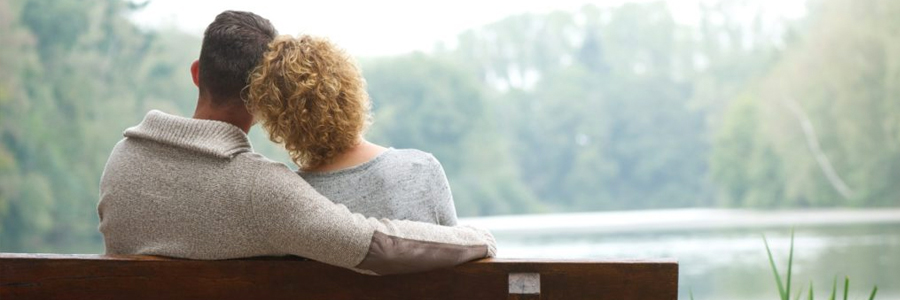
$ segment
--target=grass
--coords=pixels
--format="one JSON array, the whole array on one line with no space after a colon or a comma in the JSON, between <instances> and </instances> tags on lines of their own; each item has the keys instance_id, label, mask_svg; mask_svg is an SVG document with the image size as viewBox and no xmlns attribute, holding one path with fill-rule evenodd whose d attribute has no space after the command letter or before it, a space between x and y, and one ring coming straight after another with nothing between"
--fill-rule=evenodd
<instances>
[{"instance_id":1,"label":"grass","mask_svg":"<svg viewBox=\"0 0 900 300\"><path fill-rule=\"evenodd\" d=\"M775 279L779 294L781 300L790 300L789 296L792 288L792 282L794 239L794 232L792 229L791 234L791 239L786 278L786 280L783 284L782 279L779 273L767 240L763 234L763 239L766 249L770 266L772 270ZM837 292L837 276L833 281L831 294L828 300L836 300ZM849 284L849 277L845 277L843 293L843 300L848 300ZM807 295L809 300L814 300L813 282L810 281ZM875 285L869 296L868 300L874 300L878 289L877 285ZM802 289L798 289L798 292L795 298L797 300L801 299L802 295ZM689 289L689 296L691 300L694 300L692 289Z\"/></svg>"},{"instance_id":2,"label":"grass","mask_svg":"<svg viewBox=\"0 0 900 300\"><path fill-rule=\"evenodd\" d=\"M791 292L793 259L794 241L794 233L792 229L791 236L791 240L786 277L786 281L782 284L782 279L775 264L773 256L765 236L762 237L766 248L770 265L774 275L781 300L790 300L789 296ZM845 276L843 294L843 300L848 300L849 284L849 278ZM837 278L835 277L832 287L832 291L829 300L835 300L837 295ZM808 293L808 300L814 300L813 287L813 283L810 281ZM878 289L876 284L873 289L868 299L872 300L875 298ZM802 295L802 289L799 289L795 299L799 300ZM691 294L691 299L693 300L693 296Z\"/></svg>"}]
</instances>

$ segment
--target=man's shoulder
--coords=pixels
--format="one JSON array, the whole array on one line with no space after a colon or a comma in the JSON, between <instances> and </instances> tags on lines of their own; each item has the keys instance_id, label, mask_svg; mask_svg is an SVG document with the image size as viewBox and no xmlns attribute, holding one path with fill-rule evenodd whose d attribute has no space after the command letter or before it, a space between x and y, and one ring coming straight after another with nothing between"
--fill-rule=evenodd
<instances>
[{"instance_id":1,"label":"man's shoulder","mask_svg":"<svg viewBox=\"0 0 900 300\"><path fill-rule=\"evenodd\" d=\"M314 190L303 178L295 173L285 164L268 158L258 153L252 152L247 152L236 156L233 160L235 167L250 171L251 181L257 193L271 194L294 193L296 192L307 193Z\"/></svg>"},{"instance_id":2,"label":"man's shoulder","mask_svg":"<svg viewBox=\"0 0 900 300\"><path fill-rule=\"evenodd\" d=\"M278 168L282 167L287 168L285 164L271 159L259 153L250 151L249 152L245 152L235 156L233 160L238 163L244 163L256 165L263 167L271 167Z\"/></svg>"},{"instance_id":3,"label":"man's shoulder","mask_svg":"<svg viewBox=\"0 0 900 300\"><path fill-rule=\"evenodd\" d=\"M283 163L271 159L261 154L254 152L246 152L235 156L232 160L232 163L239 165L241 168L245 168L249 170L253 170L262 175L272 175L287 176L291 178L299 177Z\"/></svg>"}]
</instances>

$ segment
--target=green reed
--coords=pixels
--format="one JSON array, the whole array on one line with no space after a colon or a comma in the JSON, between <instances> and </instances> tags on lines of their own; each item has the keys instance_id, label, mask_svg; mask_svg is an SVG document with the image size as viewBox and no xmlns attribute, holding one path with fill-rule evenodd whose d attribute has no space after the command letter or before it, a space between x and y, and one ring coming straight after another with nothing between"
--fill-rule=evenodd
<instances>
[{"instance_id":1,"label":"green reed","mask_svg":"<svg viewBox=\"0 0 900 300\"><path fill-rule=\"evenodd\" d=\"M790 300L789 296L791 292L794 242L794 232L792 229L791 234L791 239L786 277L786 281L783 283L780 275L774 261L773 256L765 237L763 234L763 239L767 252L770 265L774 275L781 300ZM849 284L849 278L845 276L843 294L843 300L848 300ZM829 300L835 300L837 295L837 277L835 277L832 287L832 291ZM808 293L808 300L814 300L813 285L812 280L810 281ZM873 300L878 290L877 285L875 285L869 297L869 300ZM802 289L799 289L795 299L798 300L802 297ZM693 300L692 294L691 299Z\"/></svg>"}]
</instances>

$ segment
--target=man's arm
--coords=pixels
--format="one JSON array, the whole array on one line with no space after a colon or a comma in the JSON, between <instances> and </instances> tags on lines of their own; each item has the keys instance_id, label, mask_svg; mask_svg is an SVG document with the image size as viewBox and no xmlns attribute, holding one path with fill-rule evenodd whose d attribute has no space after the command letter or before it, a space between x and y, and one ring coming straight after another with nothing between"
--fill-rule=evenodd
<instances>
[{"instance_id":1,"label":"man's arm","mask_svg":"<svg viewBox=\"0 0 900 300\"><path fill-rule=\"evenodd\" d=\"M319 194L298 176L282 166L267 169L256 177L251 200L254 224L261 238L271 250L281 253L295 255L342 267L359 269L380 275L415 272L457 265L470 260L495 256L496 248L493 236L487 231L470 227L448 227L420 222L367 218L359 214L353 214L344 206L333 203Z\"/></svg>"}]
</instances>

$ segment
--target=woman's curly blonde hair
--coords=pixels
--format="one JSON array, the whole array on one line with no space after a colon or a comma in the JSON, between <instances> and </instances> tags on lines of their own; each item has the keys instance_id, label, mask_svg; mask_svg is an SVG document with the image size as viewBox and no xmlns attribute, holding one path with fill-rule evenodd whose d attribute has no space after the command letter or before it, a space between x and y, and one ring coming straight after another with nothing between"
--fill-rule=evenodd
<instances>
[{"instance_id":1,"label":"woman's curly blonde hair","mask_svg":"<svg viewBox=\"0 0 900 300\"><path fill-rule=\"evenodd\" d=\"M260 63L251 74L246 99L247 108L262 125L273 142L283 144L294 162L303 168L315 168L332 162L335 157L357 144L369 123L370 102L366 92L365 83L354 60L343 51L326 39L304 35L297 38L283 34L271 42Z\"/></svg>"}]
</instances>

